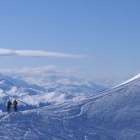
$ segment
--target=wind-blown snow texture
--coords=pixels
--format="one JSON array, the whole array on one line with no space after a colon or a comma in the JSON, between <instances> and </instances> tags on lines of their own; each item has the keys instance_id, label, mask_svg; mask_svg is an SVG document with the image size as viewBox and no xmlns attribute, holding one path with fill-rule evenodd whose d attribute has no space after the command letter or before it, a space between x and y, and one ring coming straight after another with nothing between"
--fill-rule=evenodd
<instances>
[{"instance_id":1,"label":"wind-blown snow texture","mask_svg":"<svg viewBox=\"0 0 140 140\"><path fill-rule=\"evenodd\" d=\"M140 140L140 79L138 78L120 86L105 92L102 95L88 96L75 101L69 99L67 102L56 104L52 104L48 106L39 107L34 109L7 114L8 113L1 113L0 118L0 139L5 140Z\"/></svg>"}]
</instances>

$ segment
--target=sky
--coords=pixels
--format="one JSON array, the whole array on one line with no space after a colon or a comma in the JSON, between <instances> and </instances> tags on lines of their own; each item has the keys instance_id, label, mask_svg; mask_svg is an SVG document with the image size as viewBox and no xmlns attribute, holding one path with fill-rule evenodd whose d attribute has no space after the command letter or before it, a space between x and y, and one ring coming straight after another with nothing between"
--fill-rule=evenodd
<instances>
[{"instance_id":1,"label":"sky","mask_svg":"<svg viewBox=\"0 0 140 140\"><path fill-rule=\"evenodd\" d=\"M139 53L140 51L140 7L139 9L140 1L136 0L119 0L115 1L111 0L19 0L7 0L3 1L0 1L0 68L13 68L34 67L41 67L53 65L62 69L75 69L85 76L91 78L119 80L125 79L133 75L140 73L140 62L139 64L140 57Z\"/></svg>"}]
</instances>

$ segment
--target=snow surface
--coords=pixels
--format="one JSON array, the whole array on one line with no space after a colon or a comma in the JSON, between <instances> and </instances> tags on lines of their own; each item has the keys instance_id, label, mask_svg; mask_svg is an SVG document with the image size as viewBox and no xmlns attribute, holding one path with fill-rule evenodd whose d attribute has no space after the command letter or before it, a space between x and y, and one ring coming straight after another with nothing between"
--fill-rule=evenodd
<instances>
[{"instance_id":1,"label":"snow surface","mask_svg":"<svg viewBox=\"0 0 140 140\"><path fill-rule=\"evenodd\" d=\"M0 115L0 139L5 140L140 140L140 78L132 80L129 83L110 90L101 95L93 96L81 96L77 96L77 99L75 101L71 100L67 100L67 102L64 102L47 106L38 107L33 109L27 109L24 111L20 111L16 113L11 113L9 114L1 112Z\"/></svg>"}]
</instances>

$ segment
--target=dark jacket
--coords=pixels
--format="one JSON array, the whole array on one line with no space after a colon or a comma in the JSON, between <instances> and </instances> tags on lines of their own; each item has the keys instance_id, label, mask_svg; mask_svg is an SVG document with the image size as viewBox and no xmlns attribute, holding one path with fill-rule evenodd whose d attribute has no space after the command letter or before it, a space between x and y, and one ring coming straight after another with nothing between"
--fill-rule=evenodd
<instances>
[{"instance_id":1,"label":"dark jacket","mask_svg":"<svg viewBox=\"0 0 140 140\"><path fill-rule=\"evenodd\" d=\"M17 111L17 107L18 103L17 100L14 100L13 105L15 111Z\"/></svg>"},{"instance_id":2,"label":"dark jacket","mask_svg":"<svg viewBox=\"0 0 140 140\"><path fill-rule=\"evenodd\" d=\"M7 102L7 111L10 111L12 103L10 100Z\"/></svg>"}]
</instances>

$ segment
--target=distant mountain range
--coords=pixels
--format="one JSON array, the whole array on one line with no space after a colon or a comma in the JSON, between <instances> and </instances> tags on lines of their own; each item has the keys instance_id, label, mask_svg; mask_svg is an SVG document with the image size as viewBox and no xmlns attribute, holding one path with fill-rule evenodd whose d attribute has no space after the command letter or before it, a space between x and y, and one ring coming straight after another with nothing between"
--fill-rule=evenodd
<instances>
[{"instance_id":1,"label":"distant mountain range","mask_svg":"<svg viewBox=\"0 0 140 140\"><path fill-rule=\"evenodd\" d=\"M38 106L44 106L50 104L61 103L65 102L69 100L74 100L78 98L84 98L88 96L95 95L96 95L107 89L106 87L99 85L89 81L84 80L79 78L79 79L69 75L65 75L61 73L52 72L42 73L44 72L36 73L27 73L29 72L22 73L14 72L16 73L0 74L0 87L1 107L9 98L13 99L15 98L19 100L24 101L19 103L21 104L19 105L26 106L26 104L28 104L35 107ZM27 103L23 105L23 102Z\"/></svg>"}]
</instances>

